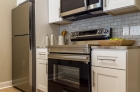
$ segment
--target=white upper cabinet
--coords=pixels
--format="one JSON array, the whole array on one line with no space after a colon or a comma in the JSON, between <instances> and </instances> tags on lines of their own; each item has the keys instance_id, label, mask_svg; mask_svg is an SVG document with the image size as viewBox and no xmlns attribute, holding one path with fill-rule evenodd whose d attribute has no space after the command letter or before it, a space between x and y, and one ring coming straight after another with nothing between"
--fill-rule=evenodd
<instances>
[{"instance_id":1,"label":"white upper cabinet","mask_svg":"<svg viewBox=\"0 0 140 92\"><path fill-rule=\"evenodd\" d=\"M104 11L108 13L113 15L117 15L127 13L133 12L140 11L140 0L103 0L104 2Z\"/></svg>"},{"instance_id":2,"label":"white upper cabinet","mask_svg":"<svg viewBox=\"0 0 140 92\"><path fill-rule=\"evenodd\" d=\"M48 0L49 2L49 23L60 24L67 24L72 22L65 20L64 19L60 17L60 0Z\"/></svg>"},{"instance_id":3,"label":"white upper cabinet","mask_svg":"<svg viewBox=\"0 0 140 92\"><path fill-rule=\"evenodd\" d=\"M26 1L27 0L17 0L17 6L22 3Z\"/></svg>"}]
</instances>

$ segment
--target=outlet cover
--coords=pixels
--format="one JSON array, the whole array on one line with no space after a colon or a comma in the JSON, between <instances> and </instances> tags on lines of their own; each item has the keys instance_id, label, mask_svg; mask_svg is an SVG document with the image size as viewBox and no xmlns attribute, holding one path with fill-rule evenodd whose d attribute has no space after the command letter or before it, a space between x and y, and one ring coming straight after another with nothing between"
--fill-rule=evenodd
<instances>
[{"instance_id":1,"label":"outlet cover","mask_svg":"<svg viewBox=\"0 0 140 92\"><path fill-rule=\"evenodd\" d=\"M123 35L130 35L130 32L129 27L123 27Z\"/></svg>"},{"instance_id":2,"label":"outlet cover","mask_svg":"<svg viewBox=\"0 0 140 92\"><path fill-rule=\"evenodd\" d=\"M131 27L130 28L130 35L140 35L140 26L133 26Z\"/></svg>"}]
</instances>

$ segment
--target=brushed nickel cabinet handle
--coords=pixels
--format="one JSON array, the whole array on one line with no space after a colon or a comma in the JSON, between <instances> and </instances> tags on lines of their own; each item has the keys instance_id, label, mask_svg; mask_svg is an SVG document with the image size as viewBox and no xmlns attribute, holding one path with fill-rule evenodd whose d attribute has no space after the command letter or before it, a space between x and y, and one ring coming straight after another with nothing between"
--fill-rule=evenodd
<instances>
[{"instance_id":1,"label":"brushed nickel cabinet handle","mask_svg":"<svg viewBox=\"0 0 140 92\"><path fill-rule=\"evenodd\" d=\"M95 76L95 72L93 70L93 87L95 87L95 80L94 82Z\"/></svg>"},{"instance_id":2,"label":"brushed nickel cabinet handle","mask_svg":"<svg viewBox=\"0 0 140 92\"><path fill-rule=\"evenodd\" d=\"M48 74L48 64L46 64L46 74Z\"/></svg>"},{"instance_id":3,"label":"brushed nickel cabinet handle","mask_svg":"<svg viewBox=\"0 0 140 92\"><path fill-rule=\"evenodd\" d=\"M117 60L115 59L97 59L103 61L103 60L107 60L115 62Z\"/></svg>"},{"instance_id":4,"label":"brushed nickel cabinet handle","mask_svg":"<svg viewBox=\"0 0 140 92\"><path fill-rule=\"evenodd\" d=\"M118 57L110 56L97 56L97 60L104 61L110 61L115 62L116 61Z\"/></svg>"}]
</instances>

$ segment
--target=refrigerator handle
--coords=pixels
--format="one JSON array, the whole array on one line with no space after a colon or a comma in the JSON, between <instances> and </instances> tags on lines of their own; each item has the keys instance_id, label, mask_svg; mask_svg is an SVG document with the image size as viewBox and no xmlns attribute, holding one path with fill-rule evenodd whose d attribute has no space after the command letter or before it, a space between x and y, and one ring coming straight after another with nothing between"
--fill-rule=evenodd
<instances>
[{"instance_id":1,"label":"refrigerator handle","mask_svg":"<svg viewBox=\"0 0 140 92\"><path fill-rule=\"evenodd\" d=\"M30 50L32 50L32 42L31 35L29 39Z\"/></svg>"},{"instance_id":2,"label":"refrigerator handle","mask_svg":"<svg viewBox=\"0 0 140 92\"><path fill-rule=\"evenodd\" d=\"M31 35L32 33L32 19L30 19L29 25L29 29Z\"/></svg>"},{"instance_id":3,"label":"refrigerator handle","mask_svg":"<svg viewBox=\"0 0 140 92\"><path fill-rule=\"evenodd\" d=\"M30 33L30 39L29 37L30 44L29 42L30 46L30 50L32 50L32 19L30 17L29 24L29 33L30 31L29 35Z\"/></svg>"}]
</instances>

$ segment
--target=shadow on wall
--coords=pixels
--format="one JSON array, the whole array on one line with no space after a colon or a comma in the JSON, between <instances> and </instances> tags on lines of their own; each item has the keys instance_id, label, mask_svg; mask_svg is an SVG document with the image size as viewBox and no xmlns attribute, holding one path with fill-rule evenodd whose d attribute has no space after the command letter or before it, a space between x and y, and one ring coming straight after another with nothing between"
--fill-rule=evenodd
<instances>
[{"instance_id":1,"label":"shadow on wall","mask_svg":"<svg viewBox=\"0 0 140 92\"><path fill-rule=\"evenodd\" d=\"M50 38L50 37L53 32L54 35L54 40L55 38L54 43L54 45L58 45L58 37L60 34L59 26L54 24L49 24L51 32L47 32L47 33L49 37L49 44L51 39Z\"/></svg>"},{"instance_id":2,"label":"shadow on wall","mask_svg":"<svg viewBox=\"0 0 140 92\"><path fill-rule=\"evenodd\" d=\"M48 0L36 0L35 3L36 10L34 11L36 12L35 16L36 26L35 25L36 29L36 46L45 46L46 44L46 39L45 41L47 34L49 37L49 41L50 39L50 37L52 33L54 34L55 38L55 44L59 43L58 42L58 37L60 33L60 29L59 27L61 26L53 24L49 24L49 17L48 12L49 14L48 4Z\"/></svg>"}]
</instances>

